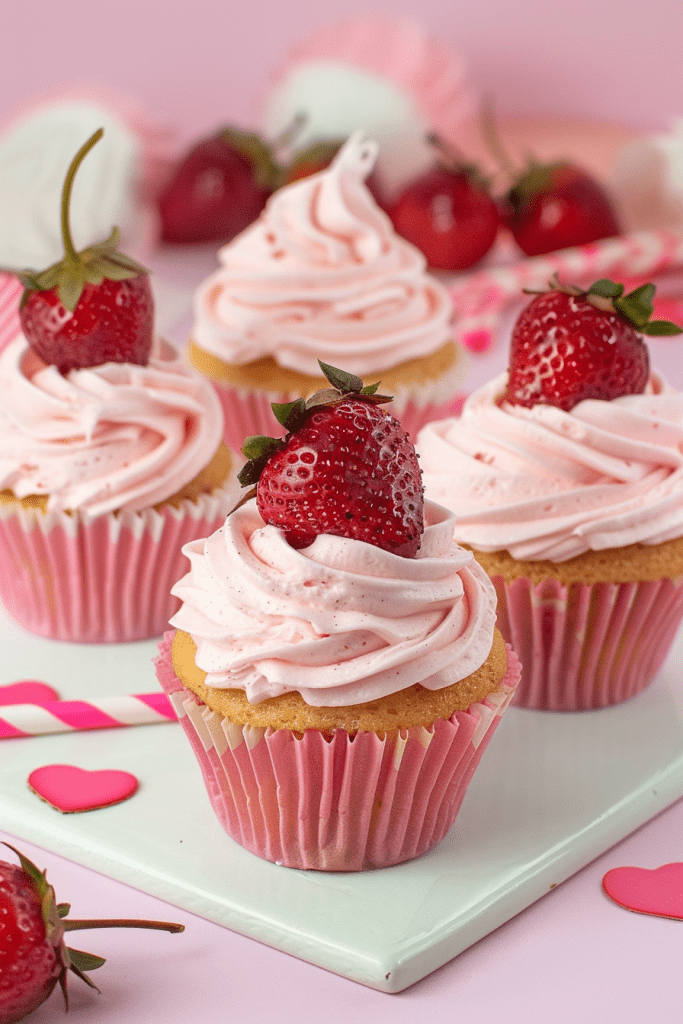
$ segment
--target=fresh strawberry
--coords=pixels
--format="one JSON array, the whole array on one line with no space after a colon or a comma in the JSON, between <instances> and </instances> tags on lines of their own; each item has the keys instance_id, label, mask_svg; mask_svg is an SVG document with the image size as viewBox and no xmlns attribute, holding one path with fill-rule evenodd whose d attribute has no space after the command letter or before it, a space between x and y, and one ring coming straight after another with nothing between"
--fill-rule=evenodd
<instances>
[{"instance_id":1,"label":"fresh strawberry","mask_svg":"<svg viewBox=\"0 0 683 1024\"><path fill-rule=\"evenodd\" d=\"M586 243L619 234L620 229L616 216L606 192L587 172L571 163L560 161L547 164L531 164L517 179L505 197L505 221L523 252L532 256Z\"/></svg>"},{"instance_id":2,"label":"fresh strawberry","mask_svg":"<svg viewBox=\"0 0 683 1024\"><path fill-rule=\"evenodd\" d=\"M428 171L408 185L387 211L397 232L423 251L430 268L455 271L467 269L481 260L491 248L496 238L500 222L498 207L490 195L485 181L476 168L459 162L436 136L432 136L431 141L441 151L441 165Z\"/></svg>"},{"instance_id":3,"label":"fresh strawberry","mask_svg":"<svg viewBox=\"0 0 683 1024\"><path fill-rule=\"evenodd\" d=\"M501 202L501 215L524 254L533 256L587 243L619 234L620 229L616 215L606 192L586 171L566 160L543 163L530 158L521 172L505 149L499 137L494 112L490 103L485 103L482 110L481 127L487 146L511 185Z\"/></svg>"},{"instance_id":4,"label":"fresh strawberry","mask_svg":"<svg viewBox=\"0 0 683 1024\"><path fill-rule=\"evenodd\" d=\"M153 338L154 303L148 275L145 269L129 257L117 251L118 231L115 227L109 239L77 253L72 242L69 224L69 204L74 177L83 159L103 135L101 128L80 149L69 167L62 192L61 223L65 256L60 262L41 272L23 271L18 275L25 287L19 312L22 329L31 347L46 363L55 365L63 374L72 369L95 366L111 361L147 365Z\"/></svg>"},{"instance_id":5,"label":"fresh strawberry","mask_svg":"<svg viewBox=\"0 0 683 1024\"><path fill-rule=\"evenodd\" d=\"M279 172L269 146L256 134L226 128L200 141L182 159L172 178L158 199L162 237L165 241L191 243L210 241L226 243L257 218L277 183Z\"/></svg>"},{"instance_id":6,"label":"fresh strawberry","mask_svg":"<svg viewBox=\"0 0 683 1024\"><path fill-rule=\"evenodd\" d=\"M555 277L550 283L551 290L537 295L518 318L512 333L508 382L503 400L528 407L538 404L550 404L568 411L585 398L609 400L622 396L643 393L649 376L649 354L641 335L669 335L681 333L681 328L667 321L650 321L655 287L648 283L624 296L624 286L603 278L584 291L574 286L562 286Z\"/></svg>"},{"instance_id":7,"label":"fresh strawberry","mask_svg":"<svg viewBox=\"0 0 683 1024\"><path fill-rule=\"evenodd\" d=\"M365 387L360 379L321 362L320 366L332 387L286 405L272 405L275 416L288 432L284 438L250 437L241 449L249 461L238 476L243 487L258 482L255 490L258 509L265 522L282 529L289 544L298 548L310 545L318 534L330 534L361 540L407 558L416 556L424 529L421 473L413 445L398 421L378 407L392 400L376 393L378 384Z\"/></svg>"},{"instance_id":8,"label":"fresh strawberry","mask_svg":"<svg viewBox=\"0 0 683 1024\"><path fill-rule=\"evenodd\" d=\"M185 926L163 922L119 920L105 921L86 921L66 920L70 907L67 903L57 904L53 887L33 863L8 844L4 844L19 857L20 866L0 860L0 1024L12 1024L28 1015L47 999L58 981L62 989L67 1006L67 977L70 970L91 987L97 988L85 973L104 964L103 958L67 948L63 941L66 931L105 927L141 927L179 933Z\"/></svg>"}]
</instances>

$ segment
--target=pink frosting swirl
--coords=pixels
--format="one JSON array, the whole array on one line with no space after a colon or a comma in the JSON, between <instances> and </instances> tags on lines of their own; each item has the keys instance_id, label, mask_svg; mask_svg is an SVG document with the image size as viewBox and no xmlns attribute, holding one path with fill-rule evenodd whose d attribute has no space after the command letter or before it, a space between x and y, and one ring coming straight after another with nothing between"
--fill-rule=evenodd
<instances>
[{"instance_id":1,"label":"pink frosting swirl","mask_svg":"<svg viewBox=\"0 0 683 1024\"><path fill-rule=\"evenodd\" d=\"M542 403L530 408L497 401L507 385L504 373L467 398L460 417L429 424L419 433L418 444L427 496L450 507L457 514L456 539L480 551L507 550L517 559L563 561L591 550L614 548L634 543L655 544L683 535L683 396L670 389L657 374L652 374L646 393L611 400L583 400L569 412Z\"/></svg>"},{"instance_id":2,"label":"pink frosting swirl","mask_svg":"<svg viewBox=\"0 0 683 1024\"><path fill-rule=\"evenodd\" d=\"M492 648L496 598L491 583L469 553L453 543L454 516L438 505L428 504L426 528L419 556L406 559L360 541L322 534L306 549L291 548L278 528L264 525L252 500L228 517L224 527L205 540L193 542L183 548L191 563L190 571L171 591L184 602L170 624L189 633L197 645L196 664L207 673L206 685L219 688L241 688L251 703L297 690L310 706L347 706L370 701L417 683L429 689L439 689L457 682L482 666Z\"/></svg>"},{"instance_id":3,"label":"pink frosting swirl","mask_svg":"<svg viewBox=\"0 0 683 1024\"><path fill-rule=\"evenodd\" d=\"M318 359L342 365L358 374L379 372L402 361L432 353L449 339L452 304L444 287L425 272L425 257L413 246L395 234L391 222L375 202L363 182L375 160L377 145L356 135L346 143L328 169L276 191L259 219L218 253L223 267L210 276L196 293L194 339L198 346L229 363L243 364L270 355L282 366L319 377Z\"/></svg>"},{"instance_id":4,"label":"pink frosting swirl","mask_svg":"<svg viewBox=\"0 0 683 1024\"><path fill-rule=\"evenodd\" d=\"M222 415L219 401L209 383L184 365L168 343L158 341L148 367L116 362L62 374L53 366L47 366L30 348L21 334L0 355L0 489L11 489L18 498L36 494L49 494L48 510L79 510L93 516L117 510L136 511L161 502L183 488L212 458L222 438Z\"/></svg>"}]
</instances>

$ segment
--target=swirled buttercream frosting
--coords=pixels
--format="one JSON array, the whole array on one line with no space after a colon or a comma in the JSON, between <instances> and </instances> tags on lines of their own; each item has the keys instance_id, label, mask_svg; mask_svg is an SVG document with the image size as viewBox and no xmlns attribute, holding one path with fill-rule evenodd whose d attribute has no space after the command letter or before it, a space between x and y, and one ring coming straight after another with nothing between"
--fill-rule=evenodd
<instances>
[{"instance_id":1,"label":"swirled buttercream frosting","mask_svg":"<svg viewBox=\"0 0 683 1024\"><path fill-rule=\"evenodd\" d=\"M282 367L319 377L318 359L347 367L360 374L379 372L406 360L431 354L449 340L452 305L445 288L425 271L425 259L420 251L395 233L388 217L377 205L364 183L377 154L377 145L354 134L326 170L275 191L259 219L219 252L221 267L203 283L196 294L193 339L199 347L228 363L245 364L269 355Z\"/></svg>"},{"instance_id":2,"label":"swirled buttercream frosting","mask_svg":"<svg viewBox=\"0 0 683 1024\"><path fill-rule=\"evenodd\" d=\"M417 448L421 456L426 494L456 512L456 540L481 551L508 550L516 559L564 561L589 551L620 547L634 543L657 544L683 535L683 396L670 388L653 372L646 393L607 400L583 400L569 412L541 403L529 408L500 401L506 385L506 374L500 375L467 399L460 417L428 424L419 435Z\"/></svg>"},{"instance_id":3,"label":"swirled buttercream frosting","mask_svg":"<svg viewBox=\"0 0 683 1024\"><path fill-rule=\"evenodd\" d=\"M189 633L197 646L196 665L206 672L207 687L242 689L251 703L296 690L309 705L333 707L355 705L386 696L417 683L433 691L456 683L483 665L491 649L495 619L495 592L471 554L453 542L454 519L450 512L429 502L426 511L427 524L418 557L407 559L360 541L322 534L307 549L292 549L278 528L263 523L253 499L227 517L224 527L205 540L190 543L183 548L190 561L190 571L172 590L183 602L170 624Z\"/></svg>"},{"instance_id":4,"label":"swirled buttercream frosting","mask_svg":"<svg viewBox=\"0 0 683 1024\"><path fill-rule=\"evenodd\" d=\"M0 355L0 490L9 489L17 497L49 494L48 510L79 510L91 516L118 510L136 511L166 500L184 487L212 458L223 436L221 407L210 384L185 366L172 347L159 341L147 366L113 362L61 374L54 366L46 365L30 348L21 334Z\"/></svg>"}]
</instances>

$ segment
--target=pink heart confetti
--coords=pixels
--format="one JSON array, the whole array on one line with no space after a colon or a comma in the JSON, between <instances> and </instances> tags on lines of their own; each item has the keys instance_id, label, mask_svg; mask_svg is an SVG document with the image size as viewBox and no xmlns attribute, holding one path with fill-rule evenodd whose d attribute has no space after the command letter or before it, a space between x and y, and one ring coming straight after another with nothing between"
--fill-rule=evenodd
<instances>
[{"instance_id":1,"label":"pink heart confetti","mask_svg":"<svg viewBox=\"0 0 683 1024\"><path fill-rule=\"evenodd\" d=\"M620 905L634 912L675 919L683 921L683 863L673 862L654 869L649 869L634 867L621 867L610 870L603 878L603 887L607 895Z\"/></svg>"},{"instance_id":2,"label":"pink heart confetti","mask_svg":"<svg viewBox=\"0 0 683 1024\"><path fill-rule=\"evenodd\" d=\"M31 789L41 798L63 813L77 813L101 808L113 805L130 798L138 789L138 781L134 775L126 771L108 769L91 771L71 765L53 764L37 768L29 775L28 782Z\"/></svg>"},{"instance_id":3,"label":"pink heart confetti","mask_svg":"<svg viewBox=\"0 0 683 1024\"><path fill-rule=\"evenodd\" d=\"M0 686L0 706L7 706L21 704L41 704L48 701L60 699L57 691L46 683L36 680L21 680L16 682Z\"/></svg>"}]
</instances>

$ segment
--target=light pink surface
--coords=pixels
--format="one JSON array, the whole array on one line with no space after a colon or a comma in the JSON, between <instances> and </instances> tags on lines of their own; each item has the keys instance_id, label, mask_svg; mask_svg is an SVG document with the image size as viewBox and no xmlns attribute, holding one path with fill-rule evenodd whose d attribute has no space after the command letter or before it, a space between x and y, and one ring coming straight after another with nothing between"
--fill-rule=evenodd
<instances>
[{"instance_id":1,"label":"light pink surface","mask_svg":"<svg viewBox=\"0 0 683 1024\"><path fill-rule=\"evenodd\" d=\"M181 1024L201 1019L210 1024L226 1019L226 975L230 986L230 1016L233 1021L270 1021L276 1005L278 1024L303 1024L301 1019L339 1024L414 1024L419 1020L455 1020L478 1024L499 1020L514 1024L553 1020L551 1024L576 1024L577 1019L608 1024L642 1024L643 1020L676 1021L680 1015L680 923L628 912L607 899L600 886L605 872L627 864L652 868L680 860L683 829L683 801L678 802L529 908L416 985L397 995L382 994L289 956L15 838L0 834L46 870L60 900L71 900L73 918L116 916L153 918L184 923L187 931L175 936L153 932L97 931L80 944L108 960L95 977L101 996L76 982L70 986L71 1014L94 1024ZM30 1017L31 1024L52 1024L65 1018L56 994ZM2 859L15 860L2 846ZM307 1009L302 1019L302 998Z\"/></svg>"}]
</instances>

